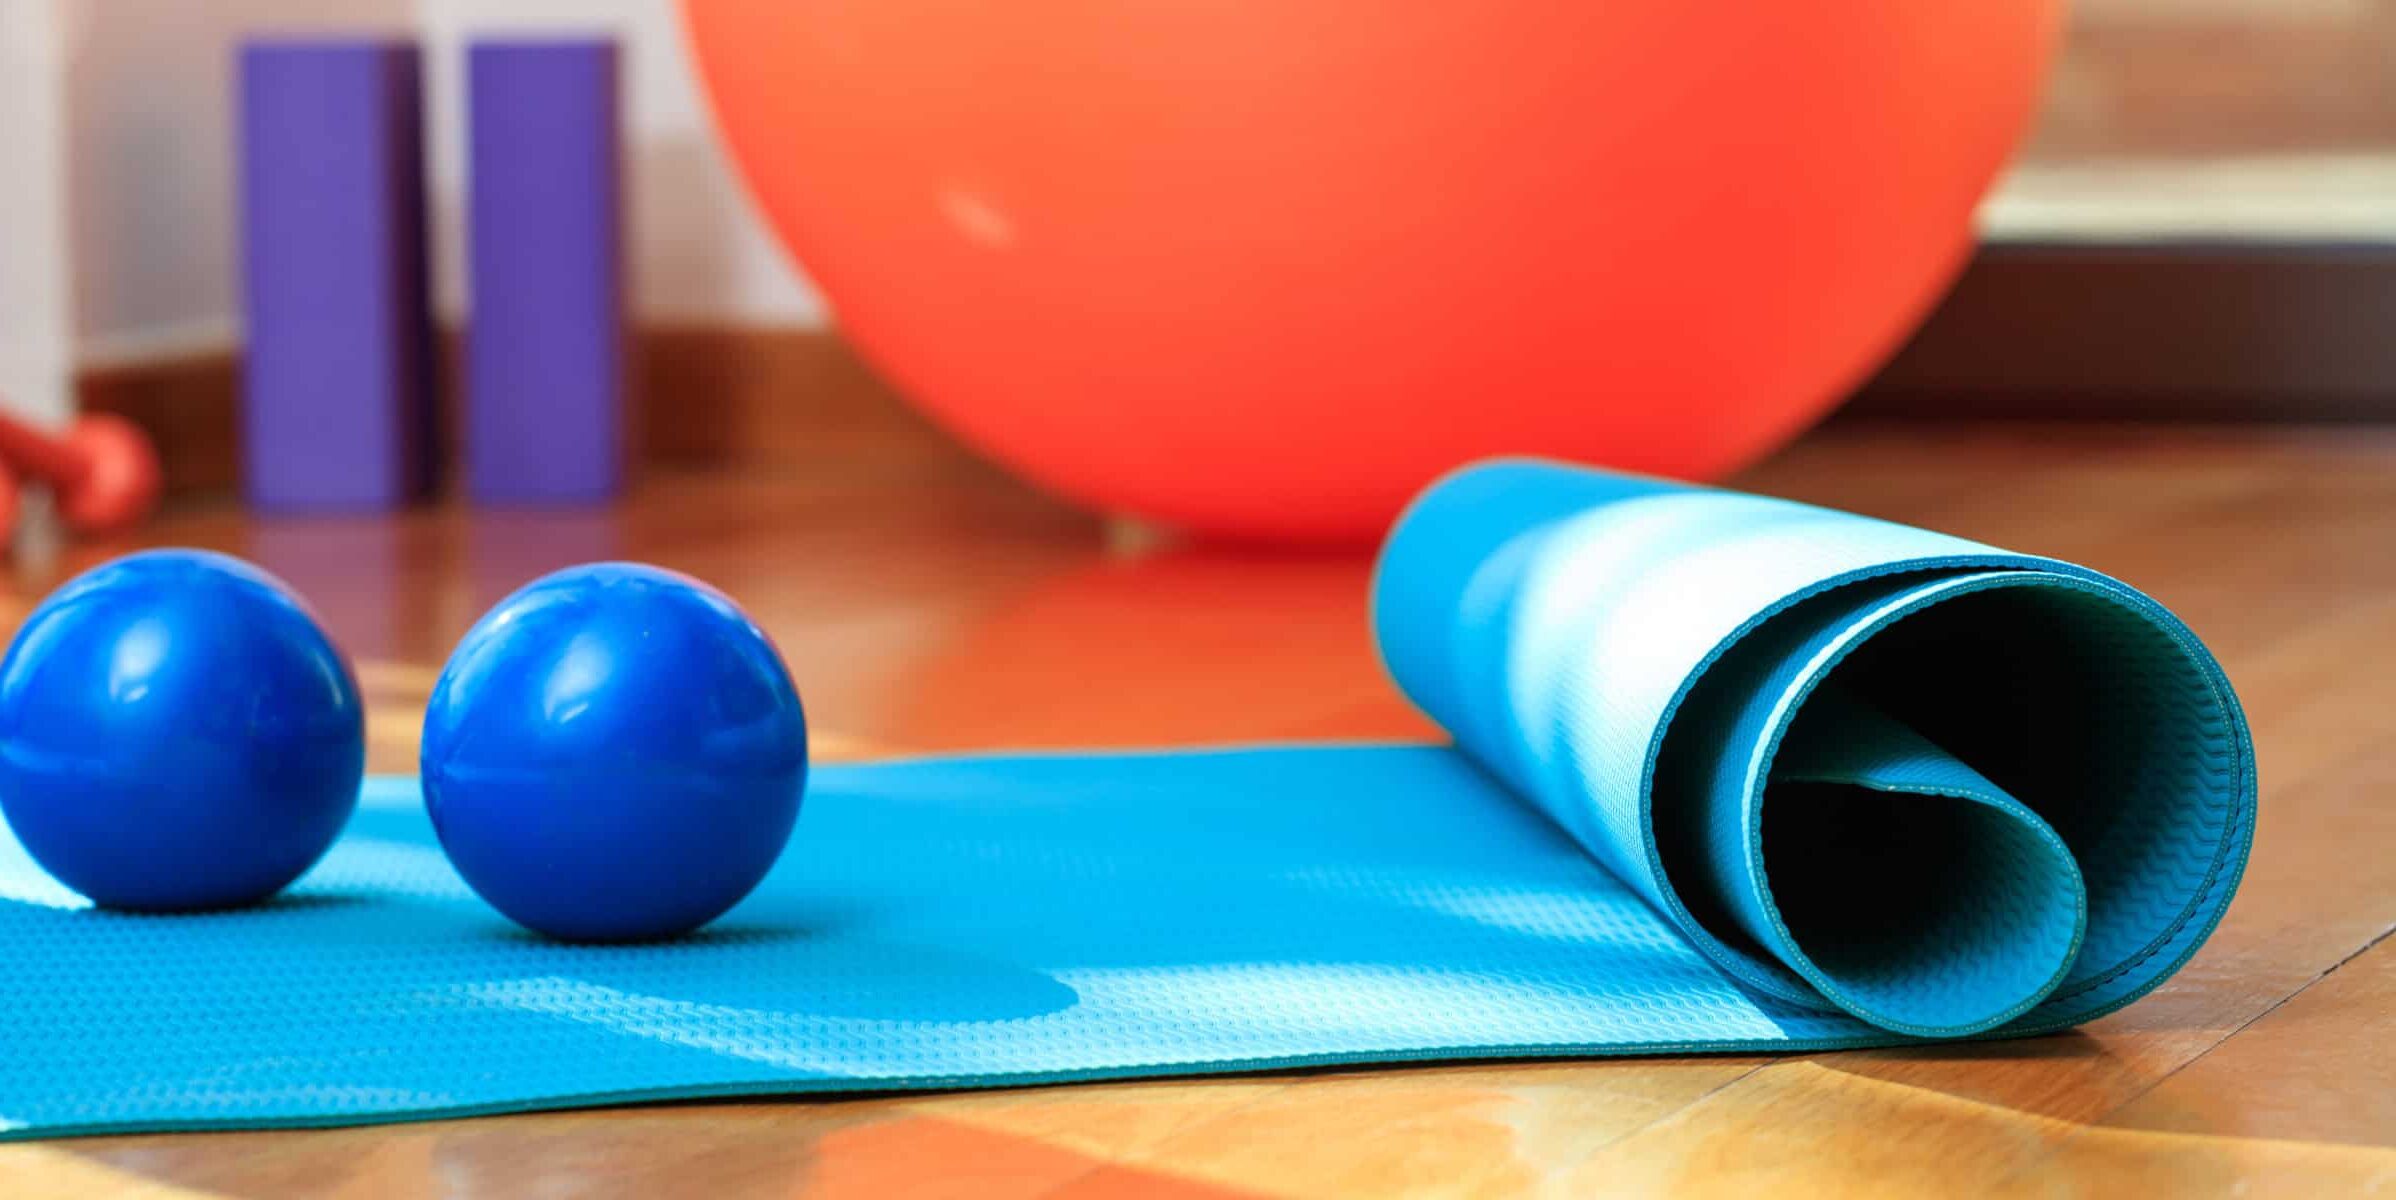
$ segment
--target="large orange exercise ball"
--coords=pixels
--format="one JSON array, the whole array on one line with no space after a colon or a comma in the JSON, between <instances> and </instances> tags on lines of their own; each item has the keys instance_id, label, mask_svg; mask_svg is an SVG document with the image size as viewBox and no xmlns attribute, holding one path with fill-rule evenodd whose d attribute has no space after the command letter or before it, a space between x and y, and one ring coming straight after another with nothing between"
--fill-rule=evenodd
<instances>
[{"instance_id":1,"label":"large orange exercise ball","mask_svg":"<svg viewBox=\"0 0 2396 1200\"><path fill-rule=\"evenodd\" d=\"M1900 342L1967 254L1974 208L2032 113L2061 0L1481 0L1411 3L1322 0L685 0L689 33L718 121L764 212L865 355L950 430L1041 484L1093 506L1237 536L1349 540L1376 535L1413 491L1449 467L1491 453L1532 452L1684 477L1716 476L1755 459L1818 417Z\"/></svg>"}]
</instances>

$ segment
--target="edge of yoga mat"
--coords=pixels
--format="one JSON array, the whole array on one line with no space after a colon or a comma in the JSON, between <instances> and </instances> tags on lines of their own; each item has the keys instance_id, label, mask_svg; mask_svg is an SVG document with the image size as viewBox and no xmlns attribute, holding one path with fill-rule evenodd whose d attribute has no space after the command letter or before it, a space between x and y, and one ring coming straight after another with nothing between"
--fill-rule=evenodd
<instances>
[{"instance_id":1,"label":"edge of yoga mat","mask_svg":"<svg viewBox=\"0 0 2396 1200\"><path fill-rule=\"evenodd\" d=\"M2156 935L2151 950L2069 990L2044 993L1993 1025L1959 1034L1891 1029L1930 1042L1963 1041L1986 1036L2018 1036L2073 1028L2124 1008L2168 981L2205 943L2225 916L2251 855L2258 792L2251 733L2233 686L2209 651L2173 613L2135 588L2094 570L2063 561L1997 552L1901 562L1853 571L1801 589L1746 621L1711 649L1667 703L1647 748L1640 784L1642 807L1652 807L1656 768L1674 719L1702 679L1740 640L1804 602L1861 583L1919 573L1962 570L2031 574L2100 585L2156 620L2154 628L2176 642L2205 675L2230 721L2240 798L2204 880L2177 921ZM1802 1004L1812 997L1791 996L1765 981L1693 918L1667 880L1651 823L1646 827L1645 850L1670 902L1667 912L1701 952L1744 985ZM1918 610L1876 612L1868 623L1845 633L1826 648L1823 670L1786 702L1800 709L1828 671L1876 633ZM2038 1018L2038 1010L2095 992L2143 971L2124 993L2088 1008ZM2164 964L2149 968L2150 960L2171 950Z\"/></svg>"},{"instance_id":2,"label":"edge of yoga mat","mask_svg":"<svg viewBox=\"0 0 2396 1200\"><path fill-rule=\"evenodd\" d=\"M1496 1042L1406 1050L1164 1060L1091 1069L974 1074L858 1076L806 1080L771 1074L718 1083L551 1094L492 1102L401 1107L369 1112L323 1112L252 1118L197 1118L0 1126L0 1141L126 1134L349 1127L686 1100L802 1098L952 1091L1159 1078L1221 1077L1273 1072L1428 1063L1479 1063L1637 1057L1679 1054L1802 1054L1828 1051L1950 1044L1960 1046L2057 1032L2079 1023L2020 1021L1969 1039L1921 1039L1852 1022L1852 1035L1743 1039L1702 1039L1629 1045L1609 1042L1556 1044ZM1290 751L1446 750L1440 742L1364 739L1323 742L1265 740L1200 747L1124 748L1095 755L1073 750L1039 749L1005 753L935 752L822 765L818 770L833 778L925 766L1005 767L1010 762L1047 762L1208 759ZM416 784L410 776L374 776L367 781L367 790L404 794ZM1527 817L1543 823L1547 817L1524 803ZM2144 993L2142 989L2111 1006L2117 1008ZM172 916L140 918L149 921L177 921ZM590 947L594 954L606 955L610 947Z\"/></svg>"}]
</instances>

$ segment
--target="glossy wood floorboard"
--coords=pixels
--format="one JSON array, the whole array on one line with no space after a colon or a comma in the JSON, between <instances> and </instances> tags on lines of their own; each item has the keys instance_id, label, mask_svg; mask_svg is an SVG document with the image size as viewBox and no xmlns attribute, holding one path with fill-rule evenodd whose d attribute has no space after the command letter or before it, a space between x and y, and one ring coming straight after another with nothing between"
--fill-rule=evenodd
<instances>
[{"instance_id":1,"label":"glossy wood floorboard","mask_svg":"<svg viewBox=\"0 0 2396 1200\"><path fill-rule=\"evenodd\" d=\"M2264 789L2257 844L2243 892L2213 941L2162 991L2079 1032L2025 1041L1773 1058L1684 1058L1438 1067L1046 1088L913 1097L694 1104L324 1131L112 1138L0 1147L0 1194L311 1196L925 1196L1016 1197L1296 1195L2315 1195L2396 1191L2396 949L2384 942L2396 912L2396 431L1844 426L1825 430L1744 476L1741 485L2068 558L2120 575L2172 606L2217 650L2251 710ZM790 478L656 477L606 513L493 514L448 507L396 518L264 523L227 508L174 513L149 534L254 556L304 590L356 659L373 703L372 766L411 769L417 711L447 648L484 607L542 570L597 557L637 557L700 574L737 595L776 637L798 676L827 758L967 747L1433 736L1380 677L1365 630L1366 558L1139 544L952 457L851 455ZM120 547L85 547L47 568L24 568L0 601L12 621L60 575Z\"/></svg>"}]
</instances>

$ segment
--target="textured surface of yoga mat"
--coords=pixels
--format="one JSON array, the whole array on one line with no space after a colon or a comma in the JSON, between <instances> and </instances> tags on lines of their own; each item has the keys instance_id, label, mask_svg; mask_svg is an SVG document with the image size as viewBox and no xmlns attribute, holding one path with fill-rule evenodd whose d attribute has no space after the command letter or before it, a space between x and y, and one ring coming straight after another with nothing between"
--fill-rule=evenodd
<instances>
[{"instance_id":1,"label":"textured surface of yoga mat","mask_svg":"<svg viewBox=\"0 0 2396 1200\"><path fill-rule=\"evenodd\" d=\"M339 1123L684 1096L956 1086L1454 1057L1824 1048L2065 1027L2127 1003L2167 977L2210 931L2233 892L2254 822L2251 750L2227 682L2179 623L2132 591L2080 569L1804 506L1533 464L1497 464L1454 476L1419 501L1386 549L1376 589L1376 636L1401 687L1456 735L1457 747L1342 746L932 759L818 771L791 850L759 893L699 937L652 946L564 946L525 935L475 900L442 859L410 779L375 780L346 839L291 895L258 910L171 918L92 911L0 839L0 1004L0 1128L11 1134Z\"/></svg>"}]
</instances>

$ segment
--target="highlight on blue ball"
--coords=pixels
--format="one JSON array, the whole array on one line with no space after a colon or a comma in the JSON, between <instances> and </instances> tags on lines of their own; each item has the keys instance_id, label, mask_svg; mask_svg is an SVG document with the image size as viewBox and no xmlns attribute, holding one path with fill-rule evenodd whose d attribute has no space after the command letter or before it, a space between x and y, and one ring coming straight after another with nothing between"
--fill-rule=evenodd
<instances>
[{"instance_id":1,"label":"highlight on blue ball","mask_svg":"<svg viewBox=\"0 0 2396 1200\"><path fill-rule=\"evenodd\" d=\"M356 808L364 762L364 710L351 668L296 596L276 578L229 555L179 549L142 552L103 564L60 586L28 616L0 664L0 807L22 847L57 880L103 907L148 911L204 910L256 902L291 884L324 854Z\"/></svg>"},{"instance_id":2,"label":"highlight on blue ball","mask_svg":"<svg viewBox=\"0 0 2396 1200\"><path fill-rule=\"evenodd\" d=\"M471 629L453 653L429 699L421 747L422 784L432 823L444 849L467 884L504 915L537 932L572 941L637 941L675 936L696 929L731 909L764 878L788 842L798 814L808 760L804 712L788 671L769 638L724 594L694 579L650 565L607 563L572 567L541 578L503 600Z\"/></svg>"}]
</instances>

